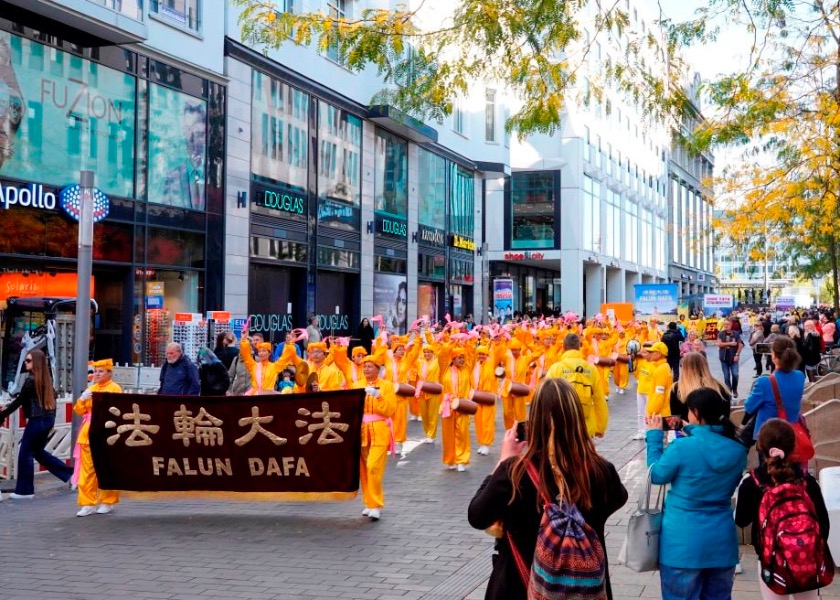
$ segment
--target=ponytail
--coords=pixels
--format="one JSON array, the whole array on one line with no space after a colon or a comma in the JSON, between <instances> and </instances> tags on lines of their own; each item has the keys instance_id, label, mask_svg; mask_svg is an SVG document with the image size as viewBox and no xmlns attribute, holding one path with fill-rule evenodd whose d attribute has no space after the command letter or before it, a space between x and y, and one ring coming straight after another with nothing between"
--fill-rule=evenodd
<instances>
[{"instance_id":1,"label":"ponytail","mask_svg":"<svg viewBox=\"0 0 840 600\"><path fill-rule=\"evenodd\" d=\"M774 418L765 422L760 429L757 443L757 447L764 457L768 475L773 485L791 482L797 480L798 474L788 459L795 447L795 434L791 425L782 419Z\"/></svg>"}]
</instances>

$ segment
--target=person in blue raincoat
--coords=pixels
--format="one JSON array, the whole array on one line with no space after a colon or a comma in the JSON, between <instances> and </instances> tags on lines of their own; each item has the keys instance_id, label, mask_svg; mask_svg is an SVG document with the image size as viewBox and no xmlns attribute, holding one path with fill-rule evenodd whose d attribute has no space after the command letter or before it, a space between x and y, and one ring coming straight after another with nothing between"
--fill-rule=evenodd
<instances>
[{"instance_id":1,"label":"person in blue raincoat","mask_svg":"<svg viewBox=\"0 0 840 600\"><path fill-rule=\"evenodd\" d=\"M730 501L740 481L746 464L746 448L734 439L735 427L724 412L724 404L717 389L701 388L690 393L686 400L689 422L683 429L685 436L672 441L663 451L662 417L655 415L649 418L646 436L647 460L653 484L670 486L666 496L660 541L660 575L663 600L730 600L735 568L739 560L739 544Z\"/></svg>"}]
</instances>

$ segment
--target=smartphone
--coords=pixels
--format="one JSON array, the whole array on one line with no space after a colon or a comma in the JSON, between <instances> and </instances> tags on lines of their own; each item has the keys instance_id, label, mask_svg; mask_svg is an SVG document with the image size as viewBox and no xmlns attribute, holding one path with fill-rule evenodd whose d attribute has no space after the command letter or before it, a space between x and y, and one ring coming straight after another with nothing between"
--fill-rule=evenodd
<instances>
[{"instance_id":1,"label":"smartphone","mask_svg":"<svg viewBox=\"0 0 840 600\"><path fill-rule=\"evenodd\" d=\"M667 431L672 430L677 431L681 430L683 425L680 417L676 416L669 416L667 417L663 417L662 422L662 430Z\"/></svg>"},{"instance_id":2,"label":"smartphone","mask_svg":"<svg viewBox=\"0 0 840 600\"><path fill-rule=\"evenodd\" d=\"M522 441L526 441L527 437L526 422L518 422L516 426L516 439L521 442Z\"/></svg>"}]
</instances>

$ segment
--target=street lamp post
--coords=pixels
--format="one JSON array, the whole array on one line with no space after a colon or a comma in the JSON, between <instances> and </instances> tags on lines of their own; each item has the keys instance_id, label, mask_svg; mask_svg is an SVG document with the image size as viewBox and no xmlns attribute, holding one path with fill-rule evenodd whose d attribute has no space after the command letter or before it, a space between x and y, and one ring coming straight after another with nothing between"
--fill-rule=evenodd
<instances>
[{"instance_id":1,"label":"street lamp post","mask_svg":"<svg viewBox=\"0 0 840 600\"><path fill-rule=\"evenodd\" d=\"M78 398L87 386L87 379L90 344L90 317L91 295L90 282L92 274L92 259L94 208L94 173L90 171L80 171L80 195L78 245L76 314L75 320L72 388L73 398ZM74 417L72 431L73 445L78 432L79 420Z\"/></svg>"}]
</instances>

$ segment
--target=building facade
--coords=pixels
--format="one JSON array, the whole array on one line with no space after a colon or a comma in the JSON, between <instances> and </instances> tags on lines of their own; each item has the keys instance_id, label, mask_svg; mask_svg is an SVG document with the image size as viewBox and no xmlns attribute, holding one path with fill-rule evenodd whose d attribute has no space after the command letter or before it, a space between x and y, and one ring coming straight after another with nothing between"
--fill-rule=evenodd
<instances>
[{"instance_id":1,"label":"building facade","mask_svg":"<svg viewBox=\"0 0 840 600\"><path fill-rule=\"evenodd\" d=\"M155 2L148 6L131 0L115 2L31 0L0 4L0 188L5 231L0 244L4 301L11 296L76 296L77 223L61 208L71 199L81 169L94 171L98 199L108 207L107 216L94 227L93 294L100 308L95 323L94 355L132 363L162 363L165 342L172 340L172 315L221 308L224 298L224 187L226 86L222 74L222 56L209 50L223 41L223 24L201 19L201 0L188 0L185 11Z\"/></svg>"}]
</instances>

